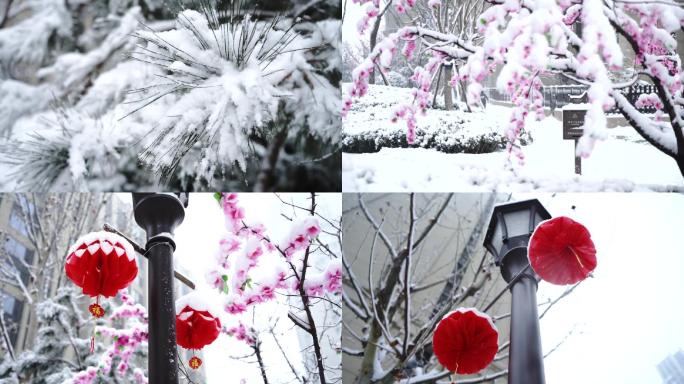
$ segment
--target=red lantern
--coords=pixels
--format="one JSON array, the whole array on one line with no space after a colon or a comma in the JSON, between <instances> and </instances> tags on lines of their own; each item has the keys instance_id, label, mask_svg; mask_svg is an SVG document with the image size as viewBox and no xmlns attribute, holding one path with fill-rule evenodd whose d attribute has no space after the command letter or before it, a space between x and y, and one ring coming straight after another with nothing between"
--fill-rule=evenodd
<instances>
[{"instance_id":1,"label":"red lantern","mask_svg":"<svg viewBox=\"0 0 684 384\"><path fill-rule=\"evenodd\" d=\"M104 310L99 304L99 296L110 297L115 296L119 290L126 288L137 277L138 269L132 246L121 236L106 232L94 232L83 236L70 248L66 259L65 270L66 274L75 284L83 289L83 293L92 297L97 297L97 302L89 307L89 311L96 317L104 316Z\"/></svg>"},{"instance_id":2,"label":"red lantern","mask_svg":"<svg viewBox=\"0 0 684 384\"><path fill-rule=\"evenodd\" d=\"M596 250L589 231L581 224L567 217L561 216L540 223L534 232L530 240L528 251L531 267L543 280L555 284L563 285L576 283L586 278L595 268L597 263L596 256Z\"/></svg>"},{"instance_id":3,"label":"red lantern","mask_svg":"<svg viewBox=\"0 0 684 384\"><path fill-rule=\"evenodd\" d=\"M439 362L450 371L460 374L474 374L488 366L493 360L498 350L498 331L490 317L474 308L460 308L444 316L438 324L433 336L433 350Z\"/></svg>"},{"instance_id":4,"label":"red lantern","mask_svg":"<svg viewBox=\"0 0 684 384\"><path fill-rule=\"evenodd\" d=\"M194 291L180 298L176 302L176 332L177 344L182 347L188 349L200 349L216 340L221 330L221 323L217 313L213 311L209 302L203 298L203 294L197 291ZM197 356L193 356L189 362L189 366L194 369L198 369L202 362Z\"/></svg>"}]
</instances>

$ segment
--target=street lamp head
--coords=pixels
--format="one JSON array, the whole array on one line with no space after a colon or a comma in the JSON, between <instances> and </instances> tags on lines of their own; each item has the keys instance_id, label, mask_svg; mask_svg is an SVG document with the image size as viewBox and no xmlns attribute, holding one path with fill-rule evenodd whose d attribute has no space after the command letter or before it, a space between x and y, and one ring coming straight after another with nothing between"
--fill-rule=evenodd
<instances>
[{"instance_id":1,"label":"street lamp head","mask_svg":"<svg viewBox=\"0 0 684 384\"><path fill-rule=\"evenodd\" d=\"M188 204L188 193L133 193L133 201L134 215L136 223L146 231L148 244L160 241L170 242L175 250L175 245L172 235L176 227L182 223L185 214L184 209Z\"/></svg>"},{"instance_id":2,"label":"street lamp head","mask_svg":"<svg viewBox=\"0 0 684 384\"><path fill-rule=\"evenodd\" d=\"M526 249L531 235L539 223L552 217L549 213L537 199L532 199L499 205L494 208L492 215L484 241L484 246L493 256L497 266L501 265L502 261L506 255L515 249L524 248L526 254Z\"/></svg>"}]
</instances>

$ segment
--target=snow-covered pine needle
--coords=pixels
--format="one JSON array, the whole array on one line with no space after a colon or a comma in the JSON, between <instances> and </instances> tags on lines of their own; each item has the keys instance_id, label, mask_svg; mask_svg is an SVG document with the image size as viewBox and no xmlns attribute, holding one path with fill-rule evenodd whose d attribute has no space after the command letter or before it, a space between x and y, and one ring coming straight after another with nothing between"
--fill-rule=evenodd
<instances>
[{"instance_id":1,"label":"snow-covered pine needle","mask_svg":"<svg viewBox=\"0 0 684 384\"><path fill-rule=\"evenodd\" d=\"M71 108L66 107L55 102L52 113L40 117L34 130L21 138L6 141L0 144L0 162L10 166L12 170L9 176L16 182L18 188L30 190L65 189L71 190L86 188L87 179L101 183L98 189L107 189L106 184L116 182L122 183L121 174L114 177L130 160L123 155L130 139L129 135L116 129L113 125L84 115Z\"/></svg>"},{"instance_id":2,"label":"snow-covered pine needle","mask_svg":"<svg viewBox=\"0 0 684 384\"><path fill-rule=\"evenodd\" d=\"M40 191L50 189L58 178L68 166L69 148L72 132L65 130L59 135L48 138L39 132L27 133L27 138L20 143L13 141L4 141L0 146L0 151L3 155L0 162L11 166L15 169L8 176L16 181L23 189Z\"/></svg>"},{"instance_id":3,"label":"snow-covered pine needle","mask_svg":"<svg viewBox=\"0 0 684 384\"><path fill-rule=\"evenodd\" d=\"M329 83L306 54L326 44L327 35L297 30L297 22L280 16L265 15L242 0L199 0L193 5L197 10L184 9L178 13L175 30L157 32L145 27L135 34L144 43L131 54L131 58L157 66L159 82L132 91L138 98L133 113L157 101L169 104L150 141L146 145L139 158L165 181L176 175L176 170L189 152L198 153L195 176L209 180L231 168L238 172L245 172L248 158L256 154L252 136L257 135L264 139L276 134L266 131L278 117L278 109L297 110L309 109L289 123L276 129L291 129L290 125L314 125L328 122L316 115L316 122L305 117L318 109L334 111L337 107L335 103L337 88ZM307 97L300 95L300 88L307 88ZM288 105L284 100L298 105ZM315 132L316 126L308 128ZM317 108L311 104L320 104Z\"/></svg>"}]
</instances>

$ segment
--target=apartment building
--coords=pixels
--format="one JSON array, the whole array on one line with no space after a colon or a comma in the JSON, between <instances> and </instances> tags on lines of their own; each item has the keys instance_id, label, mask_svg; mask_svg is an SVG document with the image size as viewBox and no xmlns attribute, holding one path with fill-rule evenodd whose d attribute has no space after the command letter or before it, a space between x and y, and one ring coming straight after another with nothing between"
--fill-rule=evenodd
<instances>
[{"instance_id":1,"label":"apartment building","mask_svg":"<svg viewBox=\"0 0 684 384\"><path fill-rule=\"evenodd\" d=\"M679 351L669 356L657 365L657 369L663 380L663 384L684 384L684 350L679 350Z\"/></svg>"}]
</instances>

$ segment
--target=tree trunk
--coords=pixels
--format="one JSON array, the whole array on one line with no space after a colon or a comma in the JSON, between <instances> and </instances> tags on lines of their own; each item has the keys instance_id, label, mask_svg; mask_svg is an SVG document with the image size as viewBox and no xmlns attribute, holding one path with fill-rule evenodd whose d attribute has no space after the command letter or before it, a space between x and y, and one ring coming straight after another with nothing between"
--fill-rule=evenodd
<instances>
[{"instance_id":1,"label":"tree trunk","mask_svg":"<svg viewBox=\"0 0 684 384\"><path fill-rule=\"evenodd\" d=\"M682 176L684 177L684 154L678 154L675 160Z\"/></svg>"},{"instance_id":2,"label":"tree trunk","mask_svg":"<svg viewBox=\"0 0 684 384\"><path fill-rule=\"evenodd\" d=\"M377 41L377 37L379 30L382 14L381 14L376 17L370 37L370 51L372 52L374 49L376 45ZM374 71L370 73L368 84L375 84L375 71Z\"/></svg>"},{"instance_id":3,"label":"tree trunk","mask_svg":"<svg viewBox=\"0 0 684 384\"><path fill-rule=\"evenodd\" d=\"M465 86L462 81L458 81L459 84L461 92L461 97L462 99L465 103L466 107L466 111L470 113L472 111L467 101L466 92Z\"/></svg>"},{"instance_id":4,"label":"tree trunk","mask_svg":"<svg viewBox=\"0 0 684 384\"><path fill-rule=\"evenodd\" d=\"M445 71L443 91L444 92L445 110L453 110L452 90L451 87L450 80L452 76L452 65L445 65L444 67Z\"/></svg>"},{"instance_id":5,"label":"tree trunk","mask_svg":"<svg viewBox=\"0 0 684 384\"><path fill-rule=\"evenodd\" d=\"M267 192L272 190L276 183L276 176L277 164L281 150L286 140L288 132L286 128L281 128L281 130L273 137L263 158L262 163L254 188L254 192Z\"/></svg>"},{"instance_id":6,"label":"tree trunk","mask_svg":"<svg viewBox=\"0 0 684 384\"><path fill-rule=\"evenodd\" d=\"M360 371L355 380L355 384L371 384L374 373L375 365L375 361L377 358L377 342L381 336L381 332L376 322L372 321L368 335L368 339L364 348L363 358Z\"/></svg>"}]
</instances>

